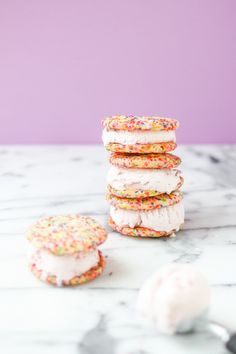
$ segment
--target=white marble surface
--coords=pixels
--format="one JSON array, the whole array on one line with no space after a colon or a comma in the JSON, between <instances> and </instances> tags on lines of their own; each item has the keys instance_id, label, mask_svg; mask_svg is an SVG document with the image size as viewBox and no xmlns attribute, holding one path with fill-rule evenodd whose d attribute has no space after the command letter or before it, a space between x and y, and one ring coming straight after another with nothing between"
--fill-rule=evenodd
<instances>
[{"instance_id":1,"label":"white marble surface","mask_svg":"<svg viewBox=\"0 0 236 354\"><path fill-rule=\"evenodd\" d=\"M185 336L169 337L159 335L155 330L136 315L134 307L139 287L148 275L166 262L193 263L205 273L212 286L212 301L209 316L236 329L236 146L206 146L182 146L175 152L183 158L182 170L185 176L185 194L186 222L184 230L178 233L176 238L149 240L128 238L109 231L109 238L102 247L107 260L107 266L103 275L96 280L81 287L64 289L58 289L45 285L33 277L28 271L26 261L27 244L24 237L25 230L30 223L40 217L51 214L77 212L93 216L106 226L108 207L104 197L106 187L105 178L107 170L107 155L102 146L1 146L0 151L0 246L1 250L0 265L0 352L4 354L22 353L27 354L156 354L195 354L200 353L221 354L225 352L220 342L211 335L203 332Z\"/></svg>"}]
</instances>

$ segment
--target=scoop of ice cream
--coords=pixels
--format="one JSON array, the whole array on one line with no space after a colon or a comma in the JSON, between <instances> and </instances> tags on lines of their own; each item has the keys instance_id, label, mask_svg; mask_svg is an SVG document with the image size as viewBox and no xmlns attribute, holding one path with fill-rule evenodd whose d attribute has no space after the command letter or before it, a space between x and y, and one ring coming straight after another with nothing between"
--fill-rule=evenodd
<instances>
[{"instance_id":1,"label":"scoop of ice cream","mask_svg":"<svg viewBox=\"0 0 236 354\"><path fill-rule=\"evenodd\" d=\"M152 321L160 332L167 334L174 334L182 326L200 316L207 310L210 298L210 289L207 281L203 274L192 266L190 265L170 264L163 267L146 281L140 290L137 303L137 308L140 313Z\"/></svg>"},{"instance_id":2,"label":"scoop of ice cream","mask_svg":"<svg viewBox=\"0 0 236 354\"><path fill-rule=\"evenodd\" d=\"M110 143L119 143L124 145L128 144L145 144L160 143L173 141L174 142L176 141L175 132L174 130L151 131L130 131L108 130L104 129L103 132L102 138L104 145L106 145Z\"/></svg>"},{"instance_id":3,"label":"scoop of ice cream","mask_svg":"<svg viewBox=\"0 0 236 354\"><path fill-rule=\"evenodd\" d=\"M122 168L114 166L111 166L108 173L107 177L107 181L109 185L116 189L120 190L124 189L139 190L139 189L146 190L155 190L161 193L169 193L177 189L179 184L181 183L181 175L179 170L173 169L142 169Z\"/></svg>"},{"instance_id":4,"label":"scoop of ice cream","mask_svg":"<svg viewBox=\"0 0 236 354\"><path fill-rule=\"evenodd\" d=\"M110 211L110 215L113 221L119 226L128 226L132 228L139 226L148 228L153 230L160 231L164 231L168 232L173 230L178 231L180 227L184 222L184 207L182 201L171 206L163 207L147 211L131 210L116 208L113 206L111 206Z\"/></svg>"}]
</instances>

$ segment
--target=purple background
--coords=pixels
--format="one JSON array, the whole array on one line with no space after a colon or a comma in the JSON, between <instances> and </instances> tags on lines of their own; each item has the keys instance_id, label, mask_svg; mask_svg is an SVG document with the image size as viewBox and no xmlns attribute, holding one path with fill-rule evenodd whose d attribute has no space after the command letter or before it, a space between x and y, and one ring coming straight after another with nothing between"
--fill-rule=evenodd
<instances>
[{"instance_id":1,"label":"purple background","mask_svg":"<svg viewBox=\"0 0 236 354\"><path fill-rule=\"evenodd\" d=\"M112 114L155 114L175 117L181 121L182 129L179 130L178 141L182 143L229 143L236 142L236 10L236 0L92 0L28 0L24 1L0 0L0 143L90 143L101 141L101 120L104 116Z\"/></svg>"}]
</instances>

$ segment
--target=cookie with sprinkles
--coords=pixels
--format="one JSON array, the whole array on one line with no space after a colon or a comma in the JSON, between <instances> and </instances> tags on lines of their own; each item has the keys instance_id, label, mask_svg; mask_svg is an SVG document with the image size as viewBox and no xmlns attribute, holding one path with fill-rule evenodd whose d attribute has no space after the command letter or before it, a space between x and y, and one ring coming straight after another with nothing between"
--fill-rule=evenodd
<instances>
[{"instance_id":1,"label":"cookie with sprinkles","mask_svg":"<svg viewBox=\"0 0 236 354\"><path fill-rule=\"evenodd\" d=\"M174 141L170 142L157 143L149 144L143 144L139 143L129 144L123 144L115 142L113 143L111 142L105 143L105 147L107 151L114 152L122 153L137 154L162 153L169 152L170 152L176 149L177 145Z\"/></svg>"},{"instance_id":2,"label":"cookie with sprinkles","mask_svg":"<svg viewBox=\"0 0 236 354\"><path fill-rule=\"evenodd\" d=\"M140 199L142 198L121 198L114 195L108 193L107 198L110 204L116 208L120 209L133 210L135 211L140 210L146 211L154 209L159 209L165 207L171 206L178 203L182 200L182 193L178 191L168 194L162 194L157 196L146 198Z\"/></svg>"},{"instance_id":3,"label":"cookie with sprinkles","mask_svg":"<svg viewBox=\"0 0 236 354\"><path fill-rule=\"evenodd\" d=\"M108 151L117 152L139 154L172 152L176 147L176 142L175 131L179 126L179 122L175 119L151 116L113 116L111 117L107 117L103 122L103 134L102 138L105 147Z\"/></svg>"},{"instance_id":4,"label":"cookie with sprinkles","mask_svg":"<svg viewBox=\"0 0 236 354\"><path fill-rule=\"evenodd\" d=\"M153 237L159 237L172 235L173 233L178 231L184 222L184 208L180 193L173 193L170 195L163 195L160 197L152 197L144 199L133 199L121 198L110 196L111 199L110 216L108 223L114 230L128 236Z\"/></svg>"},{"instance_id":5,"label":"cookie with sprinkles","mask_svg":"<svg viewBox=\"0 0 236 354\"><path fill-rule=\"evenodd\" d=\"M146 169L169 169L176 168L181 164L181 159L177 156L172 154L166 153L162 153L152 154L154 153L146 154L138 154L118 153L112 153L110 157L110 163L115 166L123 168Z\"/></svg>"},{"instance_id":6,"label":"cookie with sprinkles","mask_svg":"<svg viewBox=\"0 0 236 354\"><path fill-rule=\"evenodd\" d=\"M69 285L76 285L93 279L102 272L105 263L101 253L98 251L97 247L106 240L107 235L106 231L97 221L90 217L77 214L71 214L67 215L51 216L40 219L30 226L27 232L27 238L31 245L30 268L35 275L42 280L48 283L60 286Z\"/></svg>"},{"instance_id":7,"label":"cookie with sprinkles","mask_svg":"<svg viewBox=\"0 0 236 354\"><path fill-rule=\"evenodd\" d=\"M177 230L172 230L167 232L165 231L156 231L148 228L142 227L134 227L134 228L127 226L119 226L115 224L111 217L108 220L108 225L115 231L124 235L133 237L137 237L154 238L167 237L173 235L176 231Z\"/></svg>"},{"instance_id":8,"label":"cookie with sprinkles","mask_svg":"<svg viewBox=\"0 0 236 354\"><path fill-rule=\"evenodd\" d=\"M176 130L179 126L179 121L175 119L165 117L151 116L147 116L125 115L116 115L105 118L103 121L103 127L108 130L139 131L137 130L145 131L149 131Z\"/></svg>"}]
</instances>

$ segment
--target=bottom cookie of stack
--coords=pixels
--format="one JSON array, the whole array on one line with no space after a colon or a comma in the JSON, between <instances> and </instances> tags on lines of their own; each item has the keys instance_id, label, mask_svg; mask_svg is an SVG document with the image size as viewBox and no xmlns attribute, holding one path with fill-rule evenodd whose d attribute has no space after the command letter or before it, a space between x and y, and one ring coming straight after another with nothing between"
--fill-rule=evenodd
<instances>
[{"instance_id":1,"label":"bottom cookie of stack","mask_svg":"<svg viewBox=\"0 0 236 354\"><path fill-rule=\"evenodd\" d=\"M184 208L182 200L182 194L179 192L175 192L170 194L164 194L159 196L142 199L133 199L121 198L111 195L107 196L111 204L110 216L108 223L114 230L128 236L151 237L158 237L169 236L178 231L184 222Z\"/></svg>"}]
</instances>

